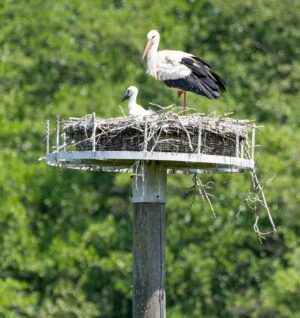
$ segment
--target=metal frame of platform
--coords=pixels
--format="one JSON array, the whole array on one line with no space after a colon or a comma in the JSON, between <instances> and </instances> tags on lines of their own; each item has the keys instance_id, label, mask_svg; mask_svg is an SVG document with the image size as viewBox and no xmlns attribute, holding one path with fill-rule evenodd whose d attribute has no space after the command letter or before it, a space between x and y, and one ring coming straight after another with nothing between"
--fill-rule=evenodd
<instances>
[{"instance_id":1,"label":"metal frame of platform","mask_svg":"<svg viewBox=\"0 0 300 318\"><path fill-rule=\"evenodd\" d=\"M166 167L169 173L190 173L237 172L243 172L254 168L254 160L234 157L199 154L174 153L158 152L145 152L123 151L64 151L46 154L45 160L48 165L74 169L102 171L119 172L132 172L136 161L159 161L161 165Z\"/></svg>"}]
</instances>

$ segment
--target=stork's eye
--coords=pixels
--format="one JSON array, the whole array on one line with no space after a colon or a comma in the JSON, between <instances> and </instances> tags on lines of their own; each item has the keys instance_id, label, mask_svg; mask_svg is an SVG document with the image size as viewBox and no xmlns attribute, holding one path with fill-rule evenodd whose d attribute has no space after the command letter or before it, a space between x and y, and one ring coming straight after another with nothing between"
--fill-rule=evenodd
<instances>
[{"instance_id":1,"label":"stork's eye","mask_svg":"<svg viewBox=\"0 0 300 318\"><path fill-rule=\"evenodd\" d=\"M155 35L153 35L152 38L153 40L155 37Z\"/></svg>"}]
</instances>

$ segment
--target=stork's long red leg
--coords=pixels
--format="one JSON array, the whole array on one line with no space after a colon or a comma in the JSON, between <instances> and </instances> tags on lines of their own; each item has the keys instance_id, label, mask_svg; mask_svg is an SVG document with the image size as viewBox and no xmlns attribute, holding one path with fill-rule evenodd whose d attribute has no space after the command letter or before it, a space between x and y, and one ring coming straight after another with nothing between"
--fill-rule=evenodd
<instances>
[{"instance_id":1,"label":"stork's long red leg","mask_svg":"<svg viewBox=\"0 0 300 318\"><path fill-rule=\"evenodd\" d=\"M186 91L182 92L184 93L184 105L183 103L184 113L186 110L187 105L186 96Z\"/></svg>"}]
</instances>

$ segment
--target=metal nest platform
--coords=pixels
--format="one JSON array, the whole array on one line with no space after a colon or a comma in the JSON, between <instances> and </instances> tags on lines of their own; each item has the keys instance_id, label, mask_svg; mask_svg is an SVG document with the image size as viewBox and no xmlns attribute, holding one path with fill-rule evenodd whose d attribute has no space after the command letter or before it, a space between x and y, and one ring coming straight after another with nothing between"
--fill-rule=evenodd
<instances>
[{"instance_id":1,"label":"metal nest platform","mask_svg":"<svg viewBox=\"0 0 300 318\"><path fill-rule=\"evenodd\" d=\"M97 119L94 113L81 118L70 118L66 120L61 120L57 116L55 134L55 146L50 145L50 123L46 120L46 155L45 160L48 165L74 169L120 172L132 172L140 162L157 162L170 173L204 173L227 172L241 172L254 169L255 129L255 125L250 125L248 121L225 118L198 115L182 116L169 112L164 114L141 117L125 117L109 119ZM53 152L49 151L54 148Z\"/></svg>"}]
</instances>

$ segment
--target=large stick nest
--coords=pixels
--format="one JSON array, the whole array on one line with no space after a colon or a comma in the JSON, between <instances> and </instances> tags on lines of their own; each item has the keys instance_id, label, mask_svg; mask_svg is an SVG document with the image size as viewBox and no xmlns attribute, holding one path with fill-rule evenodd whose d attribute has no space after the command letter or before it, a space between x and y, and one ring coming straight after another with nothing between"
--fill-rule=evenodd
<instances>
[{"instance_id":1,"label":"large stick nest","mask_svg":"<svg viewBox=\"0 0 300 318\"><path fill-rule=\"evenodd\" d=\"M76 151L88 151L92 150L93 141L93 135L95 135L95 145L97 151L146 151L165 152L188 153L199 153L215 155L232 156L236 156L236 142L241 143L247 140L248 131L250 126L246 121L241 121L233 119L197 115L185 116L180 116L173 113L167 113L160 115L153 115L145 117L133 117L133 116L109 119L99 119L93 120L92 115L88 115L82 118L71 118L67 121L64 121L64 130L68 144L76 144ZM96 127L94 130L94 123Z\"/></svg>"}]
</instances>

